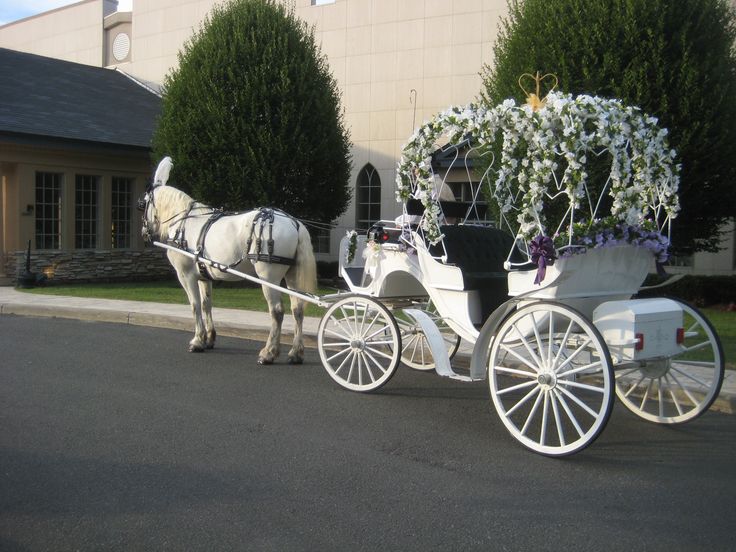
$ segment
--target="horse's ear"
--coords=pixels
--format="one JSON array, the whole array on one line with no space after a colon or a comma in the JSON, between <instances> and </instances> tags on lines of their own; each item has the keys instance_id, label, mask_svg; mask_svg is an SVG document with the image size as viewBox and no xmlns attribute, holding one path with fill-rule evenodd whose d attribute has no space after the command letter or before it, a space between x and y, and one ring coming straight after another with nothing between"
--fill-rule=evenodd
<instances>
[{"instance_id":1,"label":"horse's ear","mask_svg":"<svg viewBox=\"0 0 736 552\"><path fill-rule=\"evenodd\" d=\"M168 180L170 172L173 166L172 158L166 155L160 162L156 170L154 177L153 187L161 186L165 186Z\"/></svg>"}]
</instances>

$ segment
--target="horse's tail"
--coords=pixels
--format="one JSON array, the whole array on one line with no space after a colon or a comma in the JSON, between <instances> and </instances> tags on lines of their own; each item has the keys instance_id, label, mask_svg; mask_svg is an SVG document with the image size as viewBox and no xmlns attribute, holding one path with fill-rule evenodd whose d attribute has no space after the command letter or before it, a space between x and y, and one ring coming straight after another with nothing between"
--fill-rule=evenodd
<instances>
[{"instance_id":1,"label":"horse's tail","mask_svg":"<svg viewBox=\"0 0 736 552\"><path fill-rule=\"evenodd\" d=\"M173 166L172 158L166 155L160 162L155 172L154 179L154 186L162 185L166 185L169 177L170 172Z\"/></svg>"},{"instance_id":2,"label":"horse's tail","mask_svg":"<svg viewBox=\"0 0 736 552\"><path fill-rule=\"evenodd\" d=\"M303 223L299 223L297 248L295 258L295 265L289 270L296 270L295 278L296 276L297 285L300 290L312 293L316 292L317 280L316 262L309 232Z\"/></svg>"}]
</instances>

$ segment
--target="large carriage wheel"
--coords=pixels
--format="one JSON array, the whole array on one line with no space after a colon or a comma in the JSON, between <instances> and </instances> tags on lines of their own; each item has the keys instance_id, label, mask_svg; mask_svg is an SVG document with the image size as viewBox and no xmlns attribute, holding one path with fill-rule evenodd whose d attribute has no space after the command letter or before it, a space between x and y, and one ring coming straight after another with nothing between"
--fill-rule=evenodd
<instances>
[{"instance_id":1,"label":"large carriage wheel","mask_svg":"<svg viewBox=\"0 0 736 552\"><path fill-rule=\"evenodd\" d=\"M510 315L500 326L493 340L489 362L489 380L491 396L497 412L507 429L520 443L534 451L549 456L564 456L580 451L594 441L605 426L612 410L614 379L609 351L601 335L591 322L578 312L561 304L540 302L525 306Z\"/></svg>"},{"instance_id":2,"label":"large carriage wheel","mask_svg":"<svg viewBox=\"0 0 736 552\"><path fill-rule=\"evenodd\" d=\"M318 331L318 349L323 365L328 373L339 385L353 391L366 392L376 390L386 383L394 374L400 361L401 339L398 326L390 311L378 301L366 296L349 295L330 306L321 320Z\"/></svg>"},{"instance_id":3,"label":"large carriage wheel","mask_svg":"<svg viewBox=\"0 0 736 552\"><path fill-rule=\"evenodd\" d=\"M421 328L413 319L404 313L402 308L397 314L396 319L401 332L402 346L401 361L410 368L418 370L433 370L436 366L426 337ZM453 358L459 348L461 339L444 321L439 315L431 300L426 303L419 304L413 307L423 311L434 321L443 337L448 353L449 359Z\"/></svg>"},{"instance_id":4,"label":"large carriage wheel","mask_svg":"<svg viewBox=\"0 0 736 552\"><path fill-rule=\"evenodd\" d=\"M665 424L677 424L693 420L709 409L719 394L724 374L724 357L720 340L709 321L695 308L679 300L671 299L680 305L683 310L684 341L681 352L671 357L643 362L634 367L621 369L616 375L616 393L624 405L637 415L649 421Z\"/></svg>"}]
</instances>

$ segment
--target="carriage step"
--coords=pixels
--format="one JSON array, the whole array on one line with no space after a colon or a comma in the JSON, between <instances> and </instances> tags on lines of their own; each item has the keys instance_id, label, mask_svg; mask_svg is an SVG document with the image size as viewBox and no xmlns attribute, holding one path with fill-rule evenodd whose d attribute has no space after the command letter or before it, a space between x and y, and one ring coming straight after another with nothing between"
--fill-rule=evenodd
<instances>
[{"instance_id":1,"label":"carriage step","mask_svg":"<svg viewBox=\"0 0 736 552\"><path fill-rule=\"evenodd\" d=\"M451 379L464 382L472 382L483 381L483 378L473 378L469 376L461 375L462 374L452 373L454 374L449 374L444 376Z\"/></svg>"}]
</instances>

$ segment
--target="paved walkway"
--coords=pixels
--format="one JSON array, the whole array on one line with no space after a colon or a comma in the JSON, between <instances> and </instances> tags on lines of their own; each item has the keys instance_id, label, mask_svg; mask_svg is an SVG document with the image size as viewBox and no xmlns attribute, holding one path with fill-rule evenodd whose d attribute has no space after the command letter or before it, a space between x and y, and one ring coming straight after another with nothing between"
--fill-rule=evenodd
<instances>
[{"instance_id":1,"label":"paved walkway","mask_svg":"<svg viewBox=\"0 0 736 552\"><path fill-rule=\"evenodd\" d=\"M192 312L188 306L147 302L81 298L21 292L10 286L0 286L0 315L11 314L29 316L55 317L159 327L193 331ZM268 313L231 309L213 308L213 315L218 335L261 340L266 338L271 321ZM736 412L736 370L727 370L720 395L712 408L732 414ZM305 345L315 346L319 318L306 317L304 323ZM287 314L284 318L283 334L293 334L293 319ZM461 348L460 354L470 354L470 346Z\"/></svg>"}]
</instances>

